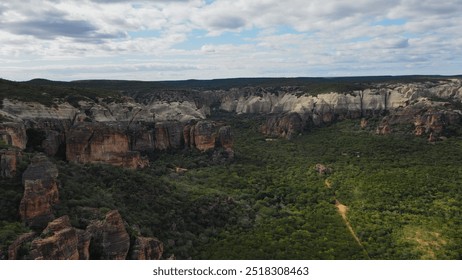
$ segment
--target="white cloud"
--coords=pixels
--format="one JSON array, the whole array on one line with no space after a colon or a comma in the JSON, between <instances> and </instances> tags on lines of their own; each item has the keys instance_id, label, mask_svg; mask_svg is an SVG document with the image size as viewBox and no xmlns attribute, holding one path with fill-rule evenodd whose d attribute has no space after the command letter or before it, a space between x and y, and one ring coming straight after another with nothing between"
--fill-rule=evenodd
<instances>
[{"instance_id":1,"label":"white cloud","mask_svg":"<svg viewBox=\"0 0 462 280\"><path fill-rule=\"evenodd\" d=\"M456 74L461 68L462 0L357 0L353 1L337 0L217 0L212 2L201 0L141 0L137 1L81 0L50 0L40 1L26 0L0 3L0 56L2 77L23 80L39 76L50 79L47 75L68 80L72 77L101 78L106 75L116 78L136 77L150 79L207 78L239 76L278 75L311 76L334 75L408 74L413 71L417 74ZM143 67L132 58L147 65L170 65L163 68ZM202 32L207 35L202 44L194 32ZM194 40L191 49L181 49L178 44L186 45ZM94 60L105 62L95 71ZM60 61L67 64L65 68L55 67Z\"/></svg>"}]
</instances>

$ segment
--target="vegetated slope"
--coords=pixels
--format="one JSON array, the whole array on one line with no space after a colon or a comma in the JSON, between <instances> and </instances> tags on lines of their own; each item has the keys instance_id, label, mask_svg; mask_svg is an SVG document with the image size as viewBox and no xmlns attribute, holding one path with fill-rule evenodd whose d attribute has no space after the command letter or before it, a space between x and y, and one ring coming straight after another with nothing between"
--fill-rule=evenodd
<instances>
[{"instance_id":1,"label":"vegetated slope","mask_svg":"<svg viewBox=\"0 0 462 280\"><path fill-rule=\"evenodd\" d=\"M462 140L456 138L430 145L425 139L403 134L380 136L361 130L358 121L346 121L324 128L319 129L290 141L281 139L269 141L256 132L254 119L241 118L234 121L236 158L234 162L224 165L211 165L206 154L195 154L190 152L158 154L151 168L141 171L120 170L99 165L79 165L61 164L61 211L71 213L77 226L85 207L119 209L128 222L143 234L158 236L166 245L166 257L173 253L177 258L229 259L368 259L456 259L462 254L460 237L462 229L459 217L462 195L459 187L462 182L460 159L462 155ZM360 247L338 213L335 203L336 198L349 208L348 218L364 249ZM314 168L317 163L324 163L333 170L331 174L319 175ZM180 175L172 170L178 166L189 170ZM330 190L323 185L326 179L330 181Z\"/></svg>"}]
</instances>

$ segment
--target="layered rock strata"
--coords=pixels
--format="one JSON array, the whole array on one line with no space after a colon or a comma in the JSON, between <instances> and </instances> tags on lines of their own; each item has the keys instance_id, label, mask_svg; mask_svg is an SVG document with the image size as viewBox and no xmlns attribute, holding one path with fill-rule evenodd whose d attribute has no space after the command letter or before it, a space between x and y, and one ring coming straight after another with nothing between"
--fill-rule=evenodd
<instances>
[{"instance_id":1,"label":"layered rock strata","mask_svg":"<svg viewBox=\"0 0 462 280\"><path fill-rule=\"evenodd\" d=\"M53 206L59 201L58 187L59 183L57 179L58 175L58 169L48 158L43 155L38 155L33 158L31 163L23 174L22 179L24 190L24 194L20 204L19 212L22 220L30 227L34 229L42 229L47 226L48 222L54 219Z\"/></svg>"}]
</instances>

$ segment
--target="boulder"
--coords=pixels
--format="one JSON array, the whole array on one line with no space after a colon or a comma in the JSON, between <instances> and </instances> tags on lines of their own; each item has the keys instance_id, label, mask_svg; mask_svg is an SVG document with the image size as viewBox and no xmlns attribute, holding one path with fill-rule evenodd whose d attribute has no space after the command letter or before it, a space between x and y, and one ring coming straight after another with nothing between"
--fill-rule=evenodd
<instances>
[{"instance_id":1,"label":"boulder","mask_svg":"<svg viewBox=\"0 0 462 280\"><path fill-rule=\"evenodd\" d=\"M332 169L331 168L326 166L326 165L318 163L318 164L315 165L315 171L318 172L319 175L326 175L332 173Z\"/></svg>"},{"instance_id":2,"label":"boulder","mask_svg":"<svg viewBox=\"0 0 462 280\"><path fill-rule=\"evenodd\" d=\"M43 231L39 238L33 240L31 244L30 257L36 260L79 260L79 254L78 247L79 241L76 229L71 226L68 216L63 216L49 223L47 227Z\"/></svg>"},{"instance_id":3,"label":"boulder","mask_svg":"<svg viewBox=\"0 0 462 280\"><path fill-rule=\"evenodd\" d=\"M24 188L24 194L20 204L20 208L19 210L21 218L28 226L34 229L42 229L47 226L48 222L54 220L53 207L59 200L58 187L59 183L57 179L58 175L58 169L45 155L37 155L32 160L30 164L23 174L22 180Z\"/></svg>"}]
</instances>

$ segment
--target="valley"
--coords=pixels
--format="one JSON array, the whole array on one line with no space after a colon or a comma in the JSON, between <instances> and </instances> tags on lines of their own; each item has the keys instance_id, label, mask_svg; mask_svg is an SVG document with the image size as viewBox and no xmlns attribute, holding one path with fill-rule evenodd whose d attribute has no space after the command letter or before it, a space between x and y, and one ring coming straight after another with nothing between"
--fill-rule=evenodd
<instances>
[{"instance_id":1,"label":"valley","mask_svg":"<svg viewBox=\"0 0 462 280\"><path fill-rule=\"evenodd\" d=\"M462 80L458 77L370 77L364 78L313 79L248 79L170 82L84 81L66 83L41 80L20 83L2 80L0 90L2 101L0 130L2 171L0 194L0 257L4 259L384 259L461 259L462 249L460 213L462 197Z\"/></svg>"}]
</instances>

